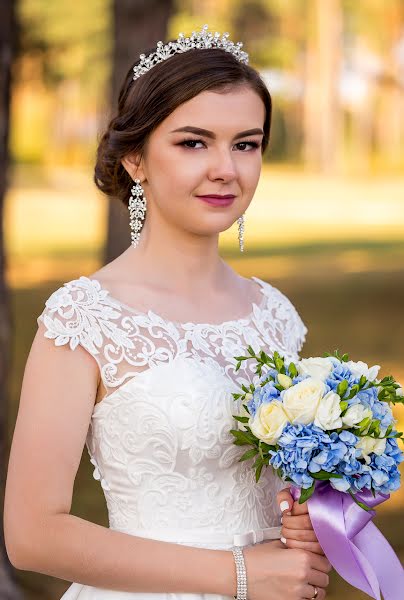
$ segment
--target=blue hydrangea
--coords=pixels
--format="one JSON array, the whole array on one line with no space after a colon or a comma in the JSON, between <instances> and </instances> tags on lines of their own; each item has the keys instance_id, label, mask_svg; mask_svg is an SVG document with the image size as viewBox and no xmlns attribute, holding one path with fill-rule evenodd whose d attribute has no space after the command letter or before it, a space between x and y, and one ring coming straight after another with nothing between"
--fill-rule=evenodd
<instances>
[{"instance_id":1,"label":"blue hydrangea","mask_svg":"<svg viewBox=\"0 0 404 600\"><path fill-rule=\"evenodd\" d=\"M335 359L332 361L335 366L325 381L326 385L329 386L329 389L335 392L338 386L344 379L348 381L349 387L353 385L358 383L360 378L353 375L351 371L343 361L342 364L339 360Z\"/></svg>"},{"instance_id":2,"label":"blue hydrangea","mask_svg":"<svg viewBox=\"0 0 404 600\"><path fill-rule=\"evenodd\" d=\"M270 464L276 469L281 469L282 475L285 479L287 477L300 487L304 488L308 488L313 484L313 479L308 470L313 457L317 455L324 448L328 448L332 442L330 436L321 429L314 425L288 424L283 431L278 441L278 450L274 451L270 451Z\"/></svg>"},{"instance_id":3,"label":"blue hydrangea","mask_svg":"<svg viewBox=\"0 0 404 600\"><path fill-rule=\"evenodd\" d=\"M381 455L370 454L371 461L369 466L369 470L372 480L372 485L375 490L386 494L396 490L400 487L400 474L398 466L404 459L403 454L398 445L397 439L389 437L386 441L386 447L385 452Z\"/></svg>"},{"instance_id":4,"label":"blue hydrangea","mask_svg":"<svg viewBox=\"0 0 404 600\"><path fill-rule=\"evenodd\" d=\"M356 399L364 405L370 408L373 408L374 404L380 402L377 397L378 394L377 387L372 387L360 390L356 395Z\"/></svg>"},{"instance_id":5,"label":"blue hydrangea","mask_svg":"<svg viewBox=\"0 0 404 600\"><path fill-rule=\"evenodd\" d=\"M274 400L279 399L280 393L278 389L276 389L274 381L269 381L263 386L258 386L254 391L252 399L247 403L248 408L251 415L255 416L256 412L261 404L270 402Z\"/></svg>"},{"instance_id":6,"label":"blue hydrangea","mask_svg":"<svg viewBox=\"0 0 404 600\"><path fill-rule=\"evenodd\" d=\"M392 412L388 403L377 400L372 407L373 418L380 420L380 424L383 429L387 429L389 426L395 422Z\"/></svg>"}]
</instances>

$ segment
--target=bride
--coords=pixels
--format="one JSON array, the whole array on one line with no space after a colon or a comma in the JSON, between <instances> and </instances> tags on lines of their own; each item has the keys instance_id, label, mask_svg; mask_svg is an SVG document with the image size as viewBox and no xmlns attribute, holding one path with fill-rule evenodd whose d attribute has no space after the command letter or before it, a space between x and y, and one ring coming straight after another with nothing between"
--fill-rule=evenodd
<instances>
[{"instance_id":1,"label":"bride","mask_svg":"<svg viewBox=\"0 0 404 600\"><path fill-rule=\"evenodd\" d=\"M297 360L307 330L291 301L275 287L257 277L240 277L218 254L218 234L238 221L240 251L244 242L244 214L254 195L270 133L271 97L258 72L248 65L247 54L226 35L211 35L206 26L186 40L182 34L165 49L160 42L156 52L141 56L123 83L117 112L99 143L94 182L102 191L121 200L129 209L132 237L128 250L93 274L66 282L47 299L26 365L17 420L11 448L6 488L4 521L7 552L14 566L71 581L63 600L197 599L288 600L325 598L331 567L316 539L305 504L294 503L286 487L268 467L257 484L251 461L237 461L245 450L233 444L230 431L237 423L232 416L239 407L231 395L243 383L252 383L256 375L245 361L238 372L234 356L244 353L248 344ZM85 446L108 504L109 529L70 514L74 481Z\"/></svg>"}]
</instances>

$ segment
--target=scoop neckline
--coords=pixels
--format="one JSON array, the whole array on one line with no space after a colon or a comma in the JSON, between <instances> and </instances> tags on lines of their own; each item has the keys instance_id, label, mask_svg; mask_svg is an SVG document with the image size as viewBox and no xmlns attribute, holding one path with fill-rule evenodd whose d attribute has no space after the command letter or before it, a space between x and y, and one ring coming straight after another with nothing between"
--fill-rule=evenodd
<instances>
[{"instance_id":1,"label":"scoop neckline","mask_svg":"<svg viewBox=\"0 0 404 600\"><path fill-rule=\"evenodd\" d=\"M265 292L263 279L253 276L249 278L258 283L262 297L259 302L252 302L250 310L248 314L242 317L237 318L216 323L202 322L194 322L190 321L184 322L180 322L165 318L160 314L151 309L147 311L142 311L126 304L111 294L109 290L104 287L98 279L91 277L87 277L90 281L95 282L99 285L99 289L106 293L110 300L126 310L136 316L152 316L156 317L163 322L176 326L176 327L187 328L191 326L196 327L202 327L219 328L236 323L248 323L252 318L256 309L261 310L265 309L267 298Z\"/></svg>"}]
</instances>

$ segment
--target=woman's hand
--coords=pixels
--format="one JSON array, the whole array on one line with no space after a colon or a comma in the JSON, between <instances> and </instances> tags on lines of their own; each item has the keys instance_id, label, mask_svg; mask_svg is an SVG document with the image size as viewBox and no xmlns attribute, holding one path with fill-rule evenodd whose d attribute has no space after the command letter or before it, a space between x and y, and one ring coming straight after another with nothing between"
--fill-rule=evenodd
<instances>
[{"instance_id":1,"label":"woman's hand","mask_svg":"<svg viewBox=\"0 0 404 600\"><path fill-rule=\"evenodd\" d=\"M331 565L325 556L299 549L288 549L278 540L260 543L244 548L244 556L247 574L248 600L278 600L282 598L293 600L312 599L316 594L316 600L324 600L326 596L326 589L329 584L329 578L328 574L331 569Z\"/></svg>"},{"instance_id":2,"label":"woman's hand","mask_svg":"<svg viewBox=\"0 0 404 600\"><path fill-rule=\"evenodd\" d=\"M282 531L281 529L282 541L286 547L292 549L300 549L323 555L325 555L318 541L315 533L313 529L307 506L307 501L301 504L293 499L288 488L285 488L278 493L277 498L282 514Z\"/></svg>"}]
</instances>

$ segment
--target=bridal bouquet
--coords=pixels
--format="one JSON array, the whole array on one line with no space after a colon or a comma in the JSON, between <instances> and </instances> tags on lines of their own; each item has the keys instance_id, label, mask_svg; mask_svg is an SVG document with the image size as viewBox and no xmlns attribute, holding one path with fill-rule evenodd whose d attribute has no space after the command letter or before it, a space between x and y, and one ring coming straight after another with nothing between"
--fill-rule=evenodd
<instances>
[{"instance_id":1,"label":"bridal bouquet","mask_svg":"<svg viewBox=\"0 0 404 600\"><path fill-rule=\"evenodd\" d=\"M231 430L236 445L252 446L238 460L255 459L253 464L258 482L263 468L270 465L283 480L291 483L291 495L301 503L307 501L313 528L326 555L335 569L349 582L378 600L382 591L385 600L396 600L404 588L402 567L392 548L371 521L375 514L373 508L389 498L389 494L400 487L399 463L404 460L404 456L398 445L398 440L403 441L403 434L397 431L391 405L404 403L402 388L391 375L378 380L379 364L370 368L363 361L353 362L346 354L340 355L338 351L324 356L302 359L295 363L286 361L277 351L270 356L263 351L256 354L250 345L247 356L237 356L237 371L244 360L255 360L258 385L242 386L241 393L232 394L235 400L241 400L241 413L233 416L238 422L238 429Z\"/></svg>"}]
</instances>

